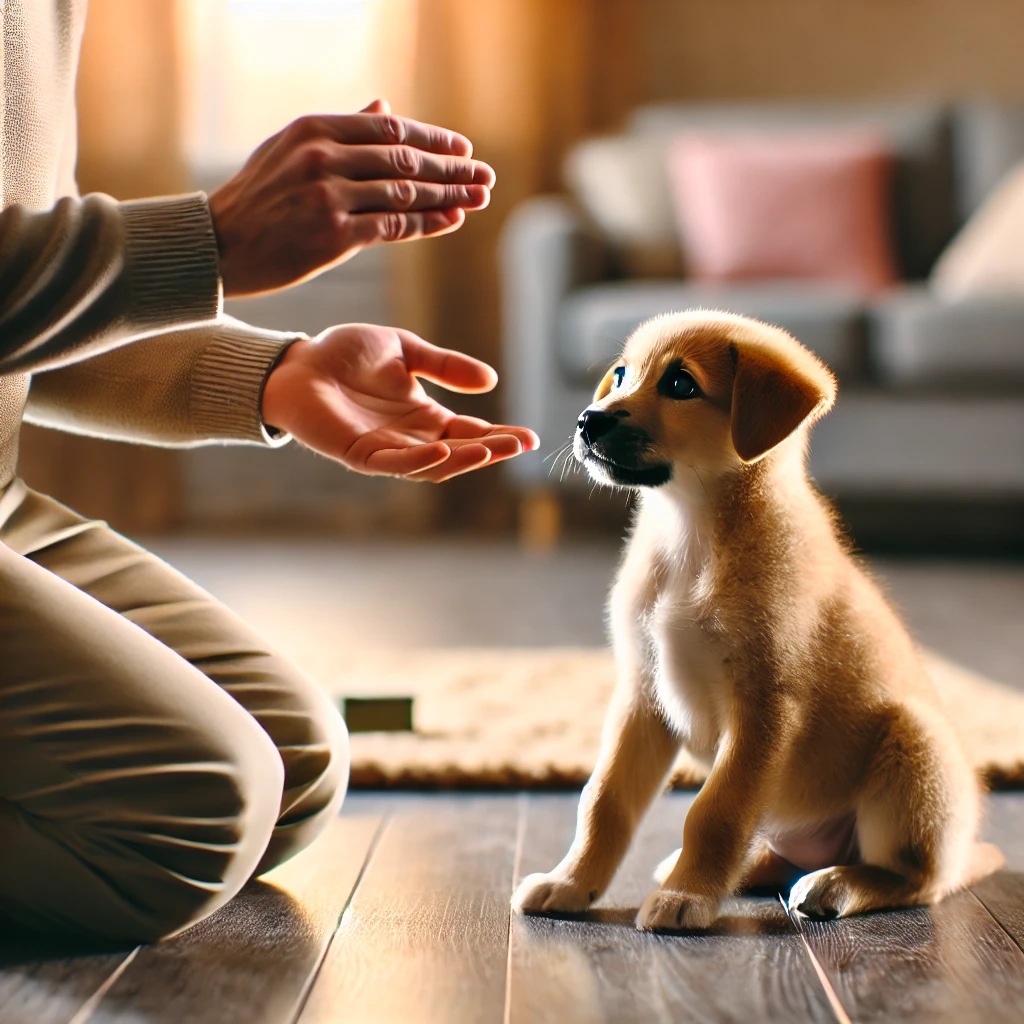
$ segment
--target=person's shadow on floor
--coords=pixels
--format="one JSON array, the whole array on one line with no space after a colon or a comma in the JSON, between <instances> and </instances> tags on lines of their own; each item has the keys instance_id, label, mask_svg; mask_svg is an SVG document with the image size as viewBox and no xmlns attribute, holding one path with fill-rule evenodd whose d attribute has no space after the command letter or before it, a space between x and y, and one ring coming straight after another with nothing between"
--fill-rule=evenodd
<instances>
[{"instance_id":1,"label":"person's shadow on floor","mask_svg":"<svg viewBox=\"0 0 1024 1024\"><path fill-rule=\"evenodd\" d=\"M189 1020L191 1006L216 999L231 1007L236 1020L265 1019L269 1004L291 1004L303 989L322 954L320 931L310 927L309 910L285 890L260 880L250 882L226 906L188 930L161 943L146 946L42 935L0 919L0 1019L5 1024L39 1024L44 1021L70 1020L106 985L101 1002L109 1015L139 1013L143 1018L169 1010L169 1000L175 1005L171 1019ZM111 978L124 964L124 970L111 984Z\"/></svg>"}]
</instances>

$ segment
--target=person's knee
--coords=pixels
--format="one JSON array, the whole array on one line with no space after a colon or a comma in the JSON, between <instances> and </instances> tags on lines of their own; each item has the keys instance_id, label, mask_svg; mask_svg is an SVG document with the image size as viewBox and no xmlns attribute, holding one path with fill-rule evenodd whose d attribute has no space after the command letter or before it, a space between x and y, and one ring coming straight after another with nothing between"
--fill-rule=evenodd
<instances>
[{"instance_id":1,"label":"person's knee","mask_svg":"<svg viewBox=\"0 0 1024 1024\"><path fill-rule=\"evenodd\" d=\"M284 786L278 825L286 825L320 813L329 806L340 805L348 781L349 763L349 741L347 731L338 709L322 690L282 660L274 666L276 696L272 706L264 706L254 713L277 747L284 770Z\"/></svg>"},{"instance_id":2,"label":"person's knee","mask_svg":"<svg viewBox=\"0 0 1024 1024\"><path fill-rule=\"evenodd\" d=\"M150 777L148 810L128 812L133 820L117 828L124 860L118 873L120 888L132 902L134 934L120 937L156 942L201 921L229 901L255 872L270 843L277 822L284 783L284 769L272 741L252 718L240 709L231 729L211 738L184 763L169 765L157 778Z\"/></svg>"},{"instance_id":3,"label":"person's knee","mask_svg":"<svg viewBox=\"0 0 1024 1024\"><path fill-rule=\"evenodd\" d=\"M305 717L308 742L297 751L291 774L286 764L285 780L285 799L291 801L291 813L283 812L281 818L316 815L331 807L338 810L346 792L350 766L350 749L348 732L338 709L325 697L306 708Z\"/></svg>"},{"instance_id":4,"label":"person's knee","mask_svg":"<svg viewBox=\"0 0 1024 1024\"><path fill-rule=\"evenodd\" d=\"M292 706L289 710L288 743L281 742L280 731L276 737L285 775L281 812L273 837L257 870L257 875L286 860L312 842L338 813L347 790L350 766L350 752L348 732L337 708L320 689L309 685L294 688Z\"/></svg>"}]
</instances>

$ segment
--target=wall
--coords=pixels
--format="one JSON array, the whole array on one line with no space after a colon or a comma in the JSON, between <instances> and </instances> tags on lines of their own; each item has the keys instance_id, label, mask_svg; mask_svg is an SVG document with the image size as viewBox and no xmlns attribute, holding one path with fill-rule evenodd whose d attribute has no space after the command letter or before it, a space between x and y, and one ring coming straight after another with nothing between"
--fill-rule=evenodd
<instances>
[{"instance_id":1,"label":"wall","mask_svg":"<svg viewBox=\"0 0 1024 1024\"><path fill-rule=\"evenodd\" d=\"M1020 51L1024 32L1024 4L1018 0L699 0L641 0L636 9L643 12L637 86L638 96L646 101L683 98L786 98L812 96L847 98L899 95L985 95L1024 99L1024 62Z\"/></svg>"}]
</instances>

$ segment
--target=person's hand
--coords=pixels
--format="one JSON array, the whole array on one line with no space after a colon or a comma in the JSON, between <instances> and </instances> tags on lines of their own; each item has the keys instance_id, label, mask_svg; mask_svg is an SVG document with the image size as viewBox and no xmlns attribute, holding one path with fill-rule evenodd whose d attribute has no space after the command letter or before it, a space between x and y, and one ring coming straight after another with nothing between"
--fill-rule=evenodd
<instances>
[{"instance_id":1,"label":"person's hand","mask_svg":"<svg viewBox=\"0 0 1024 1024\"><path fill-rule=\"evenodd\" d=\"M219 250L221 274L225 296L243 296L279 289L300 282L376 243L444 234L459 228L467 211L486 207L496 175L487 164L471 159L472 147L468 139L451 131L392 115L386 103L378 100L354 115L304 116L262 144L235 176L210 195L209 203Z\"/></svg>"},{"instance_id":2,"label":"person's hand","mask_svg":"<svg viewBox=\"0 0 1024 1024\"><path fill-rule=\"evenodd\" d=\"M457 415L427 395L417 378L428 379L454 392L483 393L493 389L498 377L491 367L462 353L435 347L408 331L364 324L349 324L329 329L315 339L294 342L266 379L261 408L264 423L291 434L305 446L362 473L399 476L412 480L439 482L538 447L538 437L524 427L498 426L477 418Z\"/></svg>"}]
</instances>

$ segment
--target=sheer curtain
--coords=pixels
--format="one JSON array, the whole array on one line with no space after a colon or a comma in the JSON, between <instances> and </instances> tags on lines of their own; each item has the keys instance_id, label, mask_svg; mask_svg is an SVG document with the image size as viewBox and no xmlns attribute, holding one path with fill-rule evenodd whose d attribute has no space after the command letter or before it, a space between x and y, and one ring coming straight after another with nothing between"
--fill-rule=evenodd
<instances>
[{"instance_id":1,"label":"sheer curtain","mask_svg":"<svg viewBox=\"0 0 1024 1024\"><path fill-rule=\"evenodd\" d=\"M475 142L476 155L494 165L498 179L490 209L470 217L461 232L396 250L396 300L403 322L440 344L462 349L498 365L515 354L500 352L499 309L496 252L501 226L512 207L533 194L560 190L562 161L566 150L582 136L614 127L638 94L633 29L638 16L632 0L418 0L414 74L408 108L414 116L461 130ZM442 488L446 520L486 528L508 525L512 504L501 491L501 475L489 471L460 478ZM501 384L494 395L473 399L471 406L480 416L502 416Z\"/></svg>"},{"instance_id":2,"label":"sheer curtain","mask_svg":"<svg viewBox=\"0 0 1024 1024\"><path fill-rule=\"evenodd\" d=\"M355 111L378 95L390 96L397 107L406 99L412 72L417 6L416 0L178 0L180 33L185 61L183 84L184 145L190 164L204 168L234 169L263 140L302 114Z\"/></svg>"}]
</instances>

